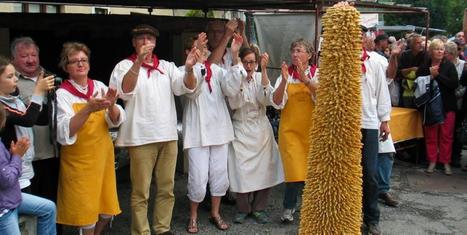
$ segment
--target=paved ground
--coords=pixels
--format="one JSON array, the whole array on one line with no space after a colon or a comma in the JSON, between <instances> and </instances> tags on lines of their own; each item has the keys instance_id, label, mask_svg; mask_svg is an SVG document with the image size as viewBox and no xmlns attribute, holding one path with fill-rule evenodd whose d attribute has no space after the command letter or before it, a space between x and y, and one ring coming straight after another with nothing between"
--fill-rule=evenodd
<instances>
[{"instance_id":1,"label":"paved ground","mask_svg":"<svg viewBox=\"0 0 467 235\"><path fill-rule=\"evenodd\" d=\"M381 212L381 227L384 234L408 234L412 235L419 234L467 234L467 173L455 167L453 176L445 176L440 169L432 175L428 175L423 172L424 166L400 161L395 162L393 176L393 195L400 200L401 204L399 208L391 208L380 204ZM266 225L260 225L249 219L246 224L240 225L234 224L228 232L221 232L208 222L208 212L205 208L200 211L200 234L270 234L275 235L296 234L298 230L298 222L286 225L280 224L279 218L281 210L281 204L283 185L274 188L268 209L272 222ZM130 185L127 169L123 168L119 173L118 189L123 213L115 219L112 230L109 234L129 234L130 219L129 212L129 205ZM177 234L186 234L185 229L188 212L188 200L186 196L186 177L178 175L176 179L176 203L173 218L173 231ZM226 221L232 221L235 213L235 207L230 205L222 205L222 213ZM78 234L73 230L65 229L65 234Z\"/></svg>"}]
</instances>

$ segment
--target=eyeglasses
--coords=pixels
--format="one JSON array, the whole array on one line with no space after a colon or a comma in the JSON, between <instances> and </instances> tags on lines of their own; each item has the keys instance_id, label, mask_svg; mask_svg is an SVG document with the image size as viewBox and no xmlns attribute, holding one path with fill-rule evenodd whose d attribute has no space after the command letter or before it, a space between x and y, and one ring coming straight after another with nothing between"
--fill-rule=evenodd
<instances>
[{"instance_id":1,"label":"eyeglasses","mask_svg":"<svg viewBox=\"0 0 467 235\"><path fill-rule=\"evenodd\" d=\"M243 64L248 65L252 65L256 63L256 61L242 61Z\"/></svg>"},{"instance_id":2,"label":"eyeglasses","mask_svg":"<svg viewBox=\"0 0 467 235\"><path fill-rule=\"evenodd\" d=\"M76 65L80 64L78 63L84 64L88 64L89 60L86 58L81 58L83 59L76 60L72 60L67 62L67 64Z\"/></svg>"},{"instance_id":3,"label":"eyeglasses","mask_svg":"<svg viewBox=\"0 0 467 235\"><path fill-rule=\"evenodd\" d=\"M462 47L458 47L458 51L462 51L464 49Z\"/></svg>"}]
</instances>

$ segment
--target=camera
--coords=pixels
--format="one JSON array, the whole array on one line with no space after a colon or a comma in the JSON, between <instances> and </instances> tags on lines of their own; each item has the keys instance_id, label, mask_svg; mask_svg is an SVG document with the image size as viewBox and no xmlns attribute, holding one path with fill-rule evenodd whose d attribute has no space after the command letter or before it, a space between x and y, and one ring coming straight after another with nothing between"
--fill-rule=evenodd
<instances>
[{"instance_id":1,"label":"camera","mask_svg":"<svg viewBox=\"0 0 467 235\"><path fill-rule=\"evenodd\" d=\"M42 76L46 77L53 76L54 80L54 85L56 89L61 85L63 80L61 79L63 78L59 77L55 74L48 71L44 71L44 75Z\"/></svg>"}]
</instances>

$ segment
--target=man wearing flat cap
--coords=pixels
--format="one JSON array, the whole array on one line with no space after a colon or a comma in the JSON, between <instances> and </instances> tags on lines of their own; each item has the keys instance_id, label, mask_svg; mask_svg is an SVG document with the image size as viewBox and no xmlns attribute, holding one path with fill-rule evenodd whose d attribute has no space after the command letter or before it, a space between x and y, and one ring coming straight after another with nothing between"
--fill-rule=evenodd
<instances>
[{"instance_id":1,"label":"man wearing flat cap","mask_svg":"<svg viewBox=\"0 0 467 235\"><path fill-rule=\"evenodd\" d=\"M134 54L121 61L115 66L110 79L110 86L116 87L120 98L124 101L128 119L121 126L116 145L122 147L128 147L130 158L130 176L132 184L131 203L131 234L152 234L147 216L150 187L153 176L157 185L157 190L153 210L154 214L151 228L157 234L173 234L170 230L170 226L175 198L173 193L175 168L177 155L177 122L174 95L180 95L193 92L196 87L196 82L193 72L193 66L201 53L196 48L192 49L186 59L184 72L179 70L174 63L161 60L153 53L159 33L157 29L149 25L139 25L132 29L132 44L135 50Z\"/></svg>"}]
</instances>

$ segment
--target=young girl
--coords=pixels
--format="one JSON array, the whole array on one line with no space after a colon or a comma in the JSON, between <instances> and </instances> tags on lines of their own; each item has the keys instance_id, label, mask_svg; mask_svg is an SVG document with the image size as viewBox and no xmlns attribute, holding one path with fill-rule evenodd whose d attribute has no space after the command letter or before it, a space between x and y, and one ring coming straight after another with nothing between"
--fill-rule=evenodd
<instances>
[{"instance_id":1,"label":"young girl","mask_svg":"<svg viewBox=\"0 0 467 235\"><path fill-rule=\"evenodd\" d=\"M11 148L9 153L4 144L5 138L0 141L0 181L0 234L20 234L18 223L18 214L27 214L37 216L38 221L37 226L37 234L53 235L56 234L55 223L55 205L52 201L21 192L19 179L22 174L22 162L24 158L30 150L30 140L26 137L20 137L15 141L11 140L7 143ZM2 103L6 100L15 103L14 101L20 102L17 97L8 95L15 91L17 79L15 75L15 68L5 59L0 57L0 94ZM17 110L10 111L12 107L8 107L9 114L7 119L4 106L0 102L0 128L5 127L5 124L14 125L12 123L20 123L25 120L18 116L22 111ZM6 132L6 130L2 130L2 134L12 135L15 131ZM20 108L25 106L17 103ZM27 114L23 114L23 118L26 118ZM31 106L35 106L40 104L35 103Z\"/></svg>"},{"instance_id":2,"label":"young girl","mask_svg":"<svg viewBox=\"0 0 467 235\"><path fill-rule=\"evenodd\" d=\"M8 114L6 118L5 128L1 133L2 140L8 149L11 141L15 141L20 137L27 137L31 142L31 146L25 154L22 163L22 174L19 179L20 186L22 190L31 185L30 181L33 177L34 173L32 165L32 161L34 157L34 144L32 128L39 116L42 103L45 92L53 88L53 80L52 76L45 78L41 75L38 79L30 104L26 107L19 97L10 94L15 93L17 80L15 68L6 59L0 58L0 72L2 73L0 83L0 102L3 103Z\"/></svg>"}]
</instances>

